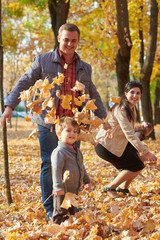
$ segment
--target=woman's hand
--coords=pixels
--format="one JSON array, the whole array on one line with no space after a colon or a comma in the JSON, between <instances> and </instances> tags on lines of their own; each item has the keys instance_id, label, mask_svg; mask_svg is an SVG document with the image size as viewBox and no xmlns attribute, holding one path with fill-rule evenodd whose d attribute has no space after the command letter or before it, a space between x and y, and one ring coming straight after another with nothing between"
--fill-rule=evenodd
<instances>
[{"instance_id":1,"label":"woman's hand","mask_svg":"<svg viewBox=\"0 0 160 240\"><path fill-rule=\"evenodd\" d=\"M108 129L105 134L105 137L108 139L114 138L113 137L116 132L118 128L118 126L113 129Z\"/></svg>"},{"instance_id":2,"label":"woman's hand","mask_svg":"<svg viewBox=\"0 0 160 240\"><path fill-rule=\"evenodd\" d=\"M111 129L111 127L109 123L108 122L104 122L106 123L103 123L103 129L106 130Z\"/></svg>"},{"instance_id":3,"label":"woman's hand","mask_svg":"<svg viewBox=\"0 0 160 240\"><path fill-rule=\"evenodd\" d=\"M157 163L157 159L155 155L150 152L147 153L142 156L141 156L144 160L148 162L148 164L156 164Z\"/></svg>"}]
</instances>

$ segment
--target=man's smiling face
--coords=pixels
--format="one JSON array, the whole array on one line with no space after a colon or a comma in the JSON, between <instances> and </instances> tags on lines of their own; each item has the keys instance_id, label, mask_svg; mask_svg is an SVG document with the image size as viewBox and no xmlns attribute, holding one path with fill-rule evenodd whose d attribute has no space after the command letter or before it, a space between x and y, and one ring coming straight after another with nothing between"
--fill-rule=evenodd
<instances>
[{"instance_id":1,"label":"man's smiling face","mask_svg":"<svg viewBox=\"0 0 160 240\"><path fill-rule=\"evenodd\" d=\"M58 35L59 48L62 53L68 57L71 57L72 58L79 42L79 38L78 33L77 31L71 31L63 30L59 36Z\"/></svg>"}]
</instances>

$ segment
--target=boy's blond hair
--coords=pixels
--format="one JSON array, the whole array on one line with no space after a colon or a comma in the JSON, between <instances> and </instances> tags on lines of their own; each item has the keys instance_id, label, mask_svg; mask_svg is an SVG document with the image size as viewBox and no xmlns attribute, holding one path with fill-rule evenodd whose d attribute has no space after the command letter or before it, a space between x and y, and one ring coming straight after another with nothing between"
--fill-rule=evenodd
<instances>
[{"instance_id":1,"label":"boy's blond hair","mask_svg":"<svg viewBox=\"0 0 160 240\"><path fill-rule=\"evenodd\" d=\"M64 128L65 128L67 124L69 124L78 129L77 130L78 132L79 126L76 120L71 117L62 117L64 118L60 118L60 120L58 124L57 123L55 127L56 133L57 135L62 132Z\"/></svg>"}]
</instances>

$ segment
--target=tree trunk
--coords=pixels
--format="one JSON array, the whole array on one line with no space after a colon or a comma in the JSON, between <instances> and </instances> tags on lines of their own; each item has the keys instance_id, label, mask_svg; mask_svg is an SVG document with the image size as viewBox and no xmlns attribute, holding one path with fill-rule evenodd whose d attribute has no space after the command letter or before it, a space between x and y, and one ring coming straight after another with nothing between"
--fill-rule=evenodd
<instances>
[{"instance_id":1,"label":"tree trunk","mask_svg":"<svg viewBox=\"0 0 160 240\"><path fill-rule=\"evenodd\" d=\"M67 0L49 0L48 3L49 10L51 18L52 29L54 33L55 39L55 49L58 45L57 35L58 37L58 31L61 25L65 24L68 16L70 4L70 0L66 1Z\"/></svg>"},{"instance_id":2,"label":"tree trunk","mask_svg":"<svg viewBox=\"0 0 160 240\"><path fill-rule=\"evenodd\" d=\"M8 155L7 138L7 134L6 123L5 126L3 129L3 142L4 160L4 164L5 182L5 187L7 200L8 204L11 204L12 202L12 200L10 188L9 172ZM3 113L4 109L3 92L3 46L2 41L1 20L2 16L1 15L1 0L0 3L0 87L1 105L1 110Z\"/></svg>"},{"instance_id":3,"label":"tree trunk","mask_svg":"<svg viewBox=\"0 0 160 240\"><path fill-rule=\"evenodd\" d=\"M155 91L155 95L154 110L154 124L160 124L160 81L157 81L156 89Z\"/></svg>"},{"instance_id":4,"label":"tree trunk","mask_svg":"<svg viewBox=\"0 0 160 240\"><path fill-rule=\"evenodd\" d=\"M129 81L129 71L130 57L130 53L132 46L132 44L130 36L129 28L128 11L127 0L116 0L117 20L117 35L120 48L119 49L116 58L116 69L118 85L119 96L122 96L124 92L124 88L125 84Z\"/></svg>"},{"instance_id":5,"label":"tree trunk","mask_svg":"<svg viewBox=\"0 0 160 240\"><path fill-rule=\"evenodd\" d=\"M153 117L151 100L150 93L150 80L152 72L153 64L155 56L157 39L158 16L158 5L156 0L151 0L151 5L150 24L150 30L149 34L148 47L147 51L146 56L142 70L141 80L143 87L144 90L142 96L142 109L144 121L151 122L149 123L153 124ZM153 131L150 136L153 138L151 139L155 139L155 135L154 131Z\"/></svg>"}]
</instances>

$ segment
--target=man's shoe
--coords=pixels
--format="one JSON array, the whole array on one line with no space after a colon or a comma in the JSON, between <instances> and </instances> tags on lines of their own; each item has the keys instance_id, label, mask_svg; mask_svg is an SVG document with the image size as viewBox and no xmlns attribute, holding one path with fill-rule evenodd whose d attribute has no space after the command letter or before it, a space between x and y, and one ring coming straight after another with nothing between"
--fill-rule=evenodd
<instances>
[{"instance_id":1,"label":"man's shoe","mask_svg":"<svg viewBox=\"0 0 160 240\"><path fill-rule=\"evenodd\" d=\"M52 220L52 216L53 214L50 210L48 213L47 211L47 215L46 219L47 223L51 220Z\"/></svg>"}]
</instances>

